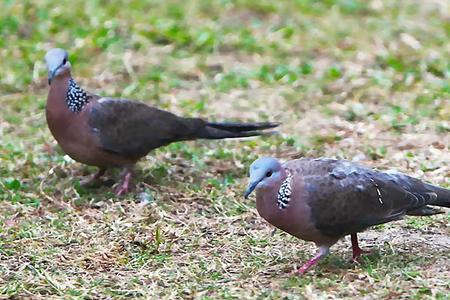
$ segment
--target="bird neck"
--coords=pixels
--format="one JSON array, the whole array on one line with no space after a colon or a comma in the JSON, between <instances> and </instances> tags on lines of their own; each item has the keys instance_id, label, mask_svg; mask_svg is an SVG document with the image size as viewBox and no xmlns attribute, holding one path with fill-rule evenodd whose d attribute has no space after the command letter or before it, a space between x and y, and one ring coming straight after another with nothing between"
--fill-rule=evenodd
<instances>
[{"instance_id":1,"label":"bird neck","mask_svg":"<svg viewBox=\"0 0 450 300\"><path fill-rule=\"evenodd\" d=\"M276 214L278 211L286 209L289 205L292 188L291 186L292 182L292 176L291 171L283 168L280 172L280 176L266 187L262 187L257 190L257 207L258 211L262 210L266 214Z\"/></svg>"},{"instance_id":2,"label":"bird neck","mask_svg":"<svg viewBox=\"0 0 450 300\"><path fill-rule=\"evenodd\" d=\"M71 76L69 72L65 74L54 78L50 86L50 89L48 97L48 104L53 104L53 106L62 108L62 104L65 104L64 109L69 111L73 113L79 113L83 108L89 101L88 93L80 87Z\"/></svg>"},{"instance_id":3,"label":"bird neck","mask_svg":"<svg viewBox=\"0 0 450 300\"><path fill-rule=\"evenodd\" d=\"M84 105L86 105L89 101L88 97L87 92L80 87L72 78L69 79L68 90L66 96L66 103L70 111L77 113L81 111Z\"/></svg>"},{"instance_id":4,"label":"bird neck","mask_svg":"<svg viewBox=\"0 0 450 300\"><path fill-rule=\"evenodd\" d=\"M280 183L277 195L277 204L280 209L286 209L289 205L290 199L291 201L292 187L292 180L293 176L292 172L288 169L282 169L282 174L283 174L281 183Z\"/></svg>"}]
</instances>

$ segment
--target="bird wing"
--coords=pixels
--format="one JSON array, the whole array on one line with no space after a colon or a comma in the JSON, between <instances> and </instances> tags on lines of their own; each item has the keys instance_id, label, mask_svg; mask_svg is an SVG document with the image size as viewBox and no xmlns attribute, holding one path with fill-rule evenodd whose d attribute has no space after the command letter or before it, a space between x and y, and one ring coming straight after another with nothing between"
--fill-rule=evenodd
<instances>
[{"instance_id":1,"label":"bird wing","mask_svg":"<svg viewBox=\"0 0 450 300\"><path fill-rule=\"evenodd\" d=\"M320 231L327 235L334 236L340 236L361 231L371 226L384 223L402 218L408 212L425 206L428 202L427 194L422 191L414 190L414 186L408 185L410 177L400 173L405 182L401 182L398 176L369 169L352 162L326 159L317 159L313 160L305 160L298 169L304 183L312 213L312 220Z\"/></svg>"},{"instance_id":2,"label":"bird wing","mask_svg":"<svg viewBox=\"0 0 450 300\"><path fill-rule=\"evenodd\" d=\"M174 141L183 140L189 137L202 120L198 119L188 119L179 117L169 112L154 108L144 104L124 99L102 98L93 104L89 113L89 124L93 131L98 136L102 148L106 151L120 155L137 159L145 155L150 151L157 148L168 144Z\"/></svg>"}]
</instances>

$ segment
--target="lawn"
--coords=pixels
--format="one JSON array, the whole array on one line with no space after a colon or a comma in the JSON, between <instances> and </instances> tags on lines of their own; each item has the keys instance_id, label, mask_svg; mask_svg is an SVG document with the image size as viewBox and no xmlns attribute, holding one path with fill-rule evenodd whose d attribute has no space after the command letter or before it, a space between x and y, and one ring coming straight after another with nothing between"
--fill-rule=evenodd
<instances>
[{"instance_id":1,"label":"lawn","mask_svg":"<svg viewBox=\"0 0 450 300\"><path fill-rule=\"evenodd\" d=\"M257 215L254 198L243 199L249 163L264 154L286 159L324 156L354 160L380 169L394 168L438 185L450 188L450 6L448 1L315 0L125 1L4 1L0 7L0 297L44 299L61 298L247 299L450 299L450 211L432 217L407 219L370 229L360 235L362 248L372 251L358 264L349 263L351 252L349 238L336 243L330 255L303 277L292 276L292 271L315 253L315 246L275 230ZM136 99L182 115L206 117L213 120L280 121L279 135L237 140L174 143L151 153L140 162L131 193L118 199L110 186L118 180L118 171L97 188L82 188L79 181L96 170L65 157L47 128L44 112L48 87L43 56L53 46L69 50L74 77L84 89L103 95Z\"/></svg>"}]
</instances>

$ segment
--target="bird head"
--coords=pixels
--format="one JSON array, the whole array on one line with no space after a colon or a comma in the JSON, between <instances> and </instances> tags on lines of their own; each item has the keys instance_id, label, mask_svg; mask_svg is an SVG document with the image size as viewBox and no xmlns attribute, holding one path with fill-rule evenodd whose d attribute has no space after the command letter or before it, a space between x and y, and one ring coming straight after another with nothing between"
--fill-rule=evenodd
<instances>
[{"instance_id":1,"label":"bird head","mask_svg":"<svg viewBox=\"0 0 450 300\"><path fill-rule=\"evenodd\" d=\"M70 71L71 64L68 60L68 53L64 49L58 48L49 50L45 56L45 60L47 65L48 73L48 81L50 85L52 81L55 77L66 73Z\"/></svg>"},{"instance_id":2,"label":"bird head","mask_svg":"<svg viewBox=\"0 0 450 300\"><path fill-rule=\"evenodd\" d=\"M269 157L264 157L256 160L251 164L249 172L249 178L250 176L249 184L244 196L246 199L253 191L253 190L265 187L268 187L278 182L283 179L283 171L282 167L280 163L277 159Z\"/></svg>"}]
</instances>

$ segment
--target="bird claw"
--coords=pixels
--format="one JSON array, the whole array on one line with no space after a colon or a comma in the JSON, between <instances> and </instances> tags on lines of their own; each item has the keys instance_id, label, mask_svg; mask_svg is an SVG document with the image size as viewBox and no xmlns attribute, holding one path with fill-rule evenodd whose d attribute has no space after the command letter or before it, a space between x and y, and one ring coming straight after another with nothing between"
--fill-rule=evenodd
<instances>
[{"instance_id":1,"label":"bird claw","mask_svg":"<svg viewBox=\"0 0 450 300\"><path fill-rule=\"evenodd\" d=\"M118 196L122 196L128 193L129 192L129 188L128 185L122 184L116 189L116 195Z\"/></svg>"},{"instance_id":2,"label":"bird claw","mask_svg":"<svg viewBox=\"0 0 450 300\"><path fill-rule=\"evenodd\" d=\"M85 178L80 181L80 186L83 187L89 187L94 186L98 183L99 179L100 178L95 178L95 176L90 176L87 178Z\"/></svg>"},{"instance_id":3,"label":"bird claw","mask_svg":"<svg viewBox=\"0 0 450 300\"><path fill-rule=\"evenodd\" d=\"M302 276L306 273L309 268L304 266L301 267L294 271L293 274L298 276Z\"/></svg>"},{"instance_id":4,"label":"bird claw","mask_svg":"<svg viewBox=\"0 0 450 300\"><path fill-rule=\"evenodd\" d=\"M361 262L359 260L360 257L355 257L357 258L352 258L350 261L350 263L357 265L359 265Z\"/></svg>"},{"instance_id":5,"label":"bird claw","mask_svg":"<svg viewBox=\"0 0 450 300\"><path fill-rule=\"evenodd\" d=\"M359 264L359 259L362 254L366 253L370 253L370 251L367 251L360 248L358 242L357 233L353 233L352 235L351 233L352 254L352 258L351 262L358 264Z\"/></svg>"},{"instance_id":6,"label":"bird claw","mask_svg":"<svg viewBox=\"0 0 450 300\"><path fill-rule=\"evenodd\" d=\"M85 178L80 181L80 186L85 187L87 187L96 184L105 173L106 171L106 169L99 169L96 173Z\"/></svg>"},{"instance_id":7,"label":"bird claw","mask_svg":"<svg viewBox=\"0 0 450 300\"><path fill-rule=\"evenodd\" d=\"M131 172L127 170L124 176L123 180L116 190L116 195L118 196L122 196L128 193L129 191L129 185L131 177Z\"/></svg>"},{"instance_id":8,"label":"bird claw","mask_svg":"<svg viewBox=\"0 0 450 300\"><path fill-rule=\"evenodd\" d=\"M355 249L351 260L352 263L358 264L360 263L359 259L361 258L362 254L370 254L371 252L372 251L363 250L359 248L356 251Z\"/></svg>"},{"instance_id":9,"label":"bird claw","mask_svg":"<svg viewBox=\"0 0 450 300\"><path fill-rule=\"evenodd\" d=\"M301 276L305 274L312 266L316 265L319 260L327 253L328 253L328 246L325 251L324 248L319 247L319 253L304 264L298 269L295 272L296 275Z\"/></svg>"},{"instance_id":10,"label":"bird claw","mask_svg":"<svg viewBox=\"0 0 450 300\"><path fill-rule=\"evenodd\" d=\"M89 177L82 179L79 183L81 187L87 187L92 185L92 184L96 183L97 179L93 178L93 176L89 176Z\"/></svg>"}]
</instances>

